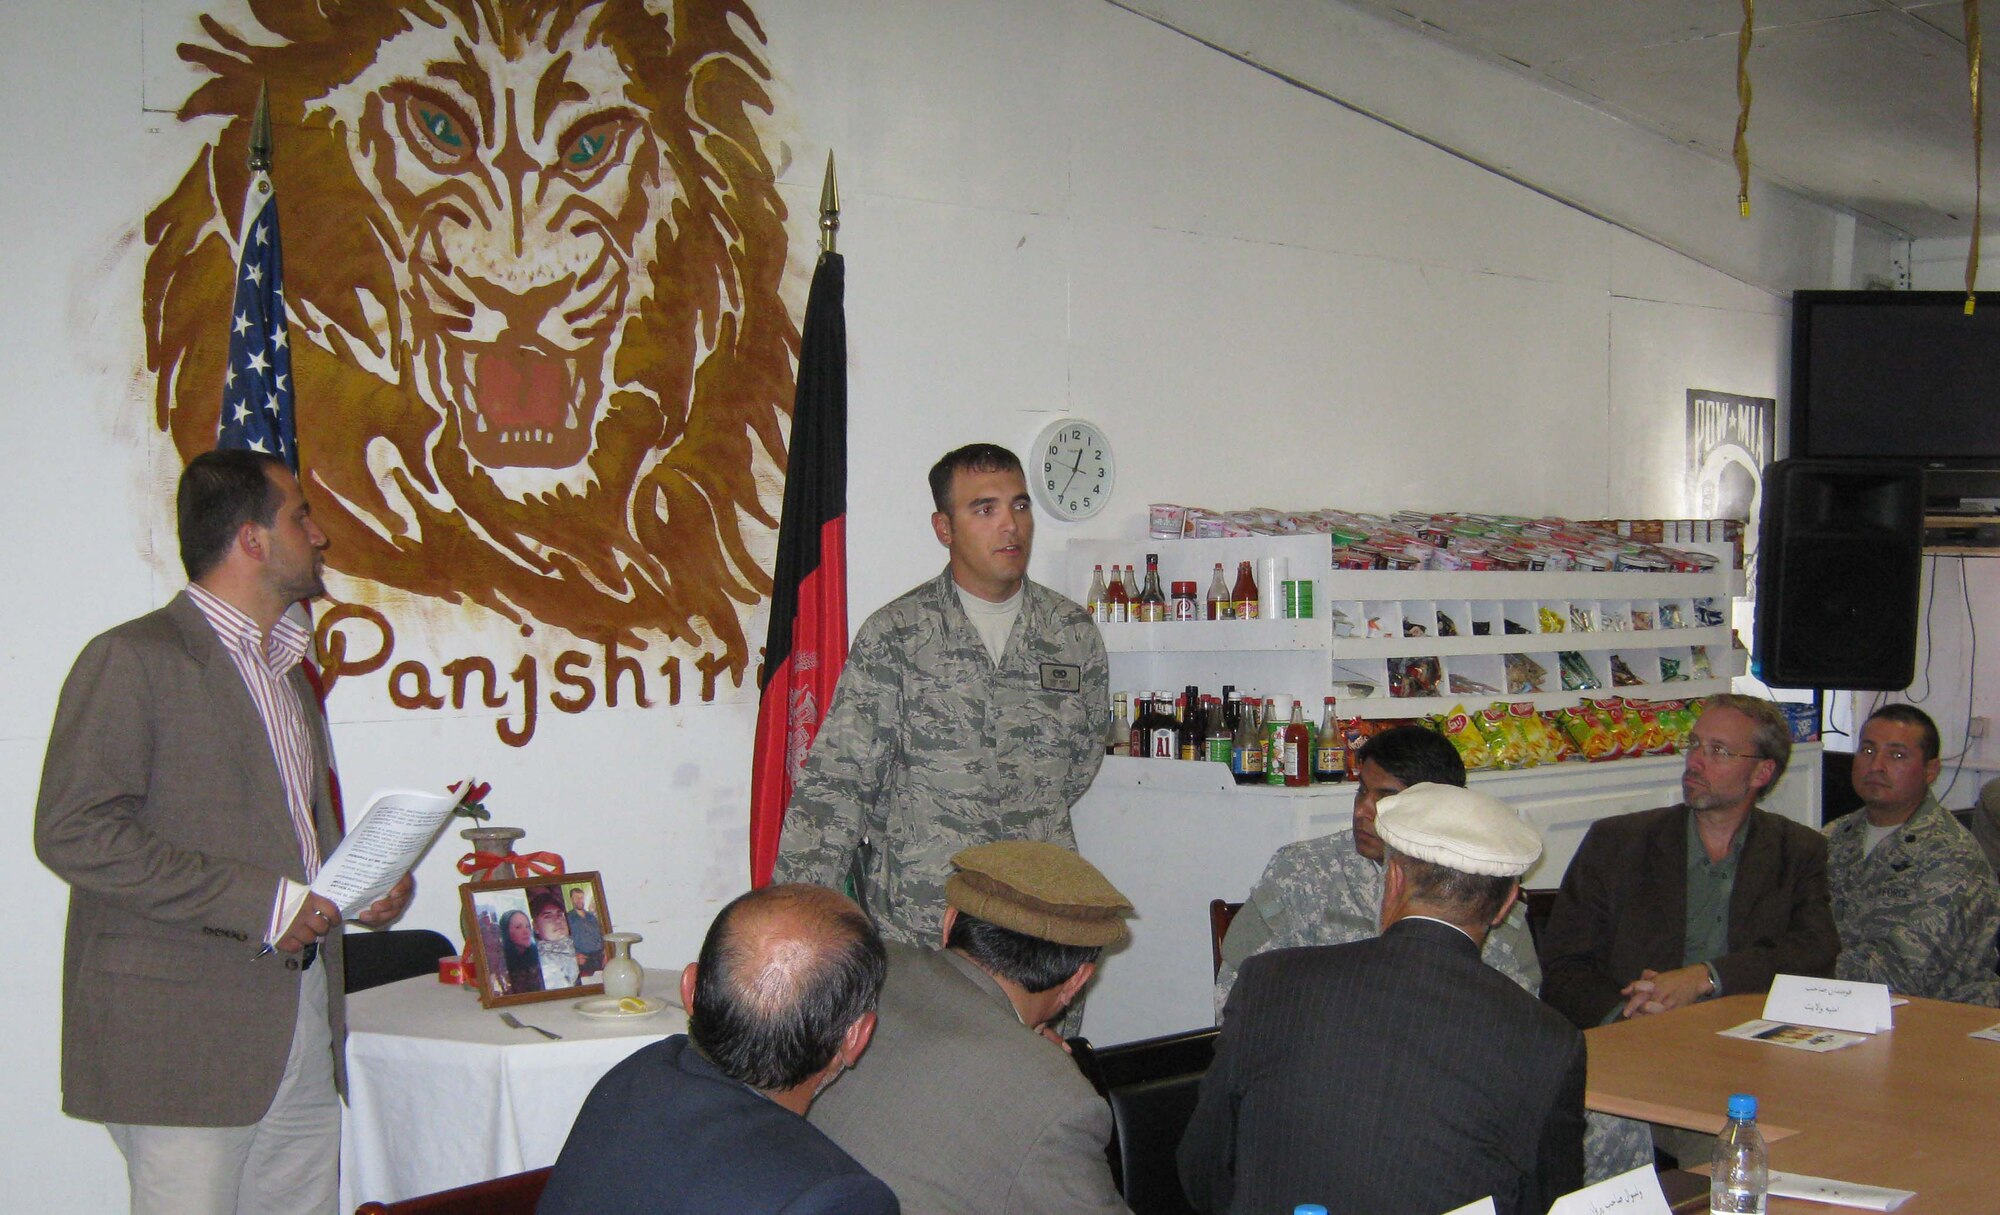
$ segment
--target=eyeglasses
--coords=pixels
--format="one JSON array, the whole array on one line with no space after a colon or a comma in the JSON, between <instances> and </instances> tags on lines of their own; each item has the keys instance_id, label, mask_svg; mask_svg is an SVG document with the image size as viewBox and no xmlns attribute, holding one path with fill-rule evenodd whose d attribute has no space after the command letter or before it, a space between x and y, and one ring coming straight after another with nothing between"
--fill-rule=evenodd
<instances>
[{"instance_id":1,"label":"eyeglasses","mask_svg":"<svg viewBox=\"0 0 2000 1215\"><path fill-rule=\"evenodd\" d=\"M1765 757L1754 753L1738 753L1719 743L1712 742L1706 743L1691 739L1685 750L1685 754L1690 757L1698 753L1713 761L1725 761L1741 759L1759 760Z\"/></svg>"}]
</instances>

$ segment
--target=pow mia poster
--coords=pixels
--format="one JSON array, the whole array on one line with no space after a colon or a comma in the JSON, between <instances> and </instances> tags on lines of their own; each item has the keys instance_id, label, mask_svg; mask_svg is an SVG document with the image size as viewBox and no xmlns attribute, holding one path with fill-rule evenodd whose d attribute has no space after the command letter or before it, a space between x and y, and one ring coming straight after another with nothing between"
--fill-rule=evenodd
<instances>
[{"instance_id":1,"label":"pow mia poster","mask_svg":"<svg viewBox=\"0 0 2000 1215\"><path fill-rule=\"evenodd\" d=\"M1775 400L1692 388L1687 391L1687 511L1694 518L1743 520L1746 579L1754 586L1763 472L1772 457L1775 440Z\"/></svg>"}]
</instances>

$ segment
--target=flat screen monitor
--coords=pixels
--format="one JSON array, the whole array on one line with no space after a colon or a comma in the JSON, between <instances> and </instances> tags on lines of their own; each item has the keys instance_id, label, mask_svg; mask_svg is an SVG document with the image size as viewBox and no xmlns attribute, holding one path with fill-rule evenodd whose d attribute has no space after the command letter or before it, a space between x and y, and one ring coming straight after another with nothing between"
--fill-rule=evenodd
<instances>
[{"instance_id":1,"label":"flat screen monitor","mask_svg":"<svg viewBox=\"0 0 2000 1215\"><path fill-rule=\"evenodd\" d=\"M1820 458L1869 458L1912 461L1933 469L2000 469L2000 294L1980 297L1973 316L1965 316L1963 292L1809 291L1794 293L1791 455Z\"/></svg>"}]
</instances>

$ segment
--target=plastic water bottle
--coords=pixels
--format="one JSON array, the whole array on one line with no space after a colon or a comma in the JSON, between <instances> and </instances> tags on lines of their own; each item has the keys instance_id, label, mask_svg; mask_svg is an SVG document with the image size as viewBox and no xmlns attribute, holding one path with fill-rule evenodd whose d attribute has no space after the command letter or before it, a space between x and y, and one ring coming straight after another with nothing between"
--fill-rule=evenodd
<instances>
[{"instance_id":1,"label":"plastic water bottle","mask_svg":"<svg viewBox=\"0 0 2000 1215\"><path fill-rule=\"evenodd\" d=\"M1767 1148L1756 1124L1757 1100L1750 1094L1734 1094L1729 1098L1727 1110L1729 1120L1716 1142L1712 1159L1711 1188L1711 1215L1761 1215L1765 1212L1769 1177Z\"/></svg>"}]
</instances>

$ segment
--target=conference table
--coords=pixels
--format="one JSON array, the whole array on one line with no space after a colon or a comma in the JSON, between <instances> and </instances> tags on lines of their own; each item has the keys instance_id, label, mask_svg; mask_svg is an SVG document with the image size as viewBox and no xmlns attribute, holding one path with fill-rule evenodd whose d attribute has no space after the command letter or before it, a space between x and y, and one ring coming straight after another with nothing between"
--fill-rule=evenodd
<instances>
[{"instance_id":1,"label":"conference table","mask_svg":"<svg viewBox=\"0 0 2000 1215\"><path fill-rule=\"evenodd\" d=\"M341 1210L351 1211L363 1201L396 1201L553 1163L587 1094L603 1074L634 1051L686 1028L685 1014L673 1002L653 1016L608 1021L584 1017L568 999L486 1010L472 990L421 976L356 993L348 998L348 1100L343 1111ZM561 1036L559 1041L503 1023L502 1012ZM646 994L678 998L663 989L674 974L650 975Z\"/></svg>"},{"instance_id":2,"label":"conference table","mask_svg":"<svg viewBox=\"0 0 2000 1215\"><path fill-rule=\"evenodd\" d=\"M2000 1160L1996 1160L1994 1129L2000 1125L2000 1044L1967 1036L2000 1022L2000 1010L1914 998L1893 1010L1894 1028L1837 1051L1815 1053L1718 1035L1721 1031L1761 1017L1764 995L1740 995L1588 1030L1588 1108L1713 1134L1722 1129L1727 1098L1733 1091L1755 1094L1773 1169L1916 1192L1897 1215L1933 1215L2000 1210ZM1820 1203L1773 1198L1770 1214L1835 1211Z\"/></svg>"}]
</instances>

